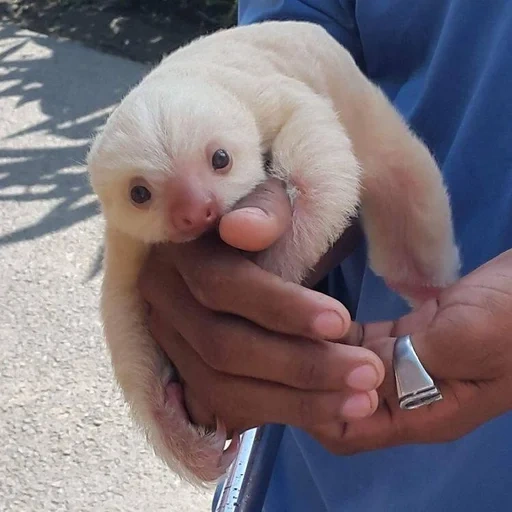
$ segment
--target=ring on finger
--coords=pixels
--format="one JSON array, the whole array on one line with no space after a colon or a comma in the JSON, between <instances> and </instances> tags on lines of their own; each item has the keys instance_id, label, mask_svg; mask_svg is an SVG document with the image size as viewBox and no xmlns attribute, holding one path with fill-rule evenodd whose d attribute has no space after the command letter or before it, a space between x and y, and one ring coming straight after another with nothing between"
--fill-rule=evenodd
<instances>
[{"instance_id":1,"label":"ring on finger","mask_svg":"<svg viewBox=\"0 0 512 512\"><path fill-rule=\"evenodd\" d=\"M397 338L394 346L393 359L393 364L399 405L402 410L412 410L435 402L443 399L442 394L435 384L432 378L424 368L414 349L410 335L406 335Z\"/></svg>"}]
</instances>

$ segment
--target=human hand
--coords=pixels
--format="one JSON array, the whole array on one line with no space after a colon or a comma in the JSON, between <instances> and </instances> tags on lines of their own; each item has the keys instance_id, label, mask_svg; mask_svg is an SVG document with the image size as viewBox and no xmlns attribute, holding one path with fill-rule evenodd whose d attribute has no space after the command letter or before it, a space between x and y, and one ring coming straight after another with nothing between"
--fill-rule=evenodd
<instances>
[{"instance_id":1,"label":"human hand","mask_svg":"<svg viewBox=\"0 0 512 512\"><path fill-rule=\"evenodd\" d=\"M512 330L512 249L474 271L441 293L438 300L429 301L419 310L394 322L382 322L363 326L354 323L342 341L355 346L364 346L379 355L386 364L386 378L379 389L380 405L377 411L369 418L339 426L332 424L313 427L309 432L332 453L349 454L409 443L445 442L459 438L486 422L512 409L512 345L510 337ZM394 337L410 334L416 353L442 392L444 399L415 410L403 411L398 407L392 362Z\"/></svg>"},{"instance_id":2,"label":"human hand","mask_svg":"<svg viewBox=\"0 0 512 512\"><path fill-rule=\"evenodd\" d=\"M368 349L323 341L343 337L351 323L347 309L334 299L300 286L285 282L259 268L238 250L257 251L269 246L285 231L291 218L290 202L278 181L269 181L223 218L219 229L223 242L214 234L188 244L156 246L141 273L140 288L144 298L150 304L149 323L152 334L179 371L184 389L185 404L193 423L214 427L216 416L224 422L229 432L239 432L264 423L284 423L306 428L318 423L338 422L371 414L377 406L376 388L384 377L384 367L378 357Z\"/></svg>"}]
</instances>

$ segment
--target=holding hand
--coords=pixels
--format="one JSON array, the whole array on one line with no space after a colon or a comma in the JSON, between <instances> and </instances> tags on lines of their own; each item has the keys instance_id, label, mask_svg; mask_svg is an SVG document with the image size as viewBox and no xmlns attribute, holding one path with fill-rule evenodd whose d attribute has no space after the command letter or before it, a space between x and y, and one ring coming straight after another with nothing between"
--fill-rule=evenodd
<instances>
[{"instance_id":1,"label":"holding hand","mask_svg":"<svg viewBox=\"0 0 512 512\"><path fill-rule=\"evenodd\" d=\"M176 366L183 382L186 407L194 423L215 427L215 417L221 418L229 432L238 432L269 422L290 424L307 429L317 424L330 423L341 425L344 421L370 415L377 407L377 389L384 376L384 367L379 358L369 349L323 341L343 337L350 326L350 314L338 301L324 295L284 281L262 270L237 250L212 236L182 245L168 245L156 247L141 273L140 288L150 307L150 325L152 334ZM269 246L287 229L291 216L288 199L281 185L275 180L258 189L223 219L219 229L223 239L239 249L255 251Z\"/></svg>"},{"instance_id":2,"label":"holding hand","mask_svg":"<svg viewBox=\"0 0 512 512\"><path fill-rule=\"evenodd\" d=\"M215 427L215 416L222 418L230 432L239 432L268 422L283 423L303 428L333 453L353 453L407 443L450 441L464 435L483 423L509 410L512 404L508 391L512 385L512 348L508 334L512 329L512 251L506 252L462 279L441 293L438 301L428 301L421 309L394 322L382 322L364 325L352 323L345 308L335 300L299 286L287 283L260 269L238 251L211 236L183 246L162 246L155 250L142 272L141 286L144 296L151 305L150 321L152 334L175 364L183 380L186 406L193 422ZM225 241L242 250L257 251L269 246L288 226L290 213L284 192L277 182L270 182L223 219L220 231ZM395 337L411 333L416 354L442 391L444 400L413 411L403 411L398 407L392 362ZM344 238L335 248L339 262L353 244ZM321 339L340 339L341 343L328 342Z\"/></svg>"},{"instance_id":3,"label":"holding hand","mask_svg":"<svg viewBox=\"0 0 512 512\"><path fill-rule=\"evenodd\" d=\"M354 323L342 341L353 346L363 346L377 353L386 363L386 378L379 389L380 405L374 416L341 427L325 424L309 431L331 452L347 454L410 443L444 442L457 439L486 422L512 409L512 341L510 335L512 331L512 250L509 250L471 273L441 293L438 301L429 301L418 311L396 321L361 325ZM392 364L392 357L395 337L411 333L414 348L420 360L441 390L444 399L429 406L410 411L402 411L398 406Z\"/></svg>"}]
</instances>

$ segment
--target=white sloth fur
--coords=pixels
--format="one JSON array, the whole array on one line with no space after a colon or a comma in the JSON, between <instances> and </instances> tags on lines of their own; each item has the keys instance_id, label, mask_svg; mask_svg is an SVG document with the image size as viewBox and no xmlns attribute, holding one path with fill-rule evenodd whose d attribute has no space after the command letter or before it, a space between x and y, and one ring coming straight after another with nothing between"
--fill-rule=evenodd
<instances>
[{"instance_id":1,"label":"white sloth fur","mask_svg":"<svg viewBox=\"0 0 512 512\"><path fill-rule=\"evenodd\" d=\"M100 201L106 224L106 255L101 307L105 335L117 380L138 424L142 427L156 453L178 474L194 482L214 481L225 473L235 453L223 454L225 435L221 419L216 433L191 425L182 408L165 394L173 369L146 329L144 308L135 283L150 244L174 240L165 214L166 200L163 184L175 174L195 168L212 175L207 178L225 212L269 176L264 170L263 155L272 154L271 173L286 182L293 202L293 222L288 234L257 258L258 264L290 281L300 282L360 211L372 269L412 303L418 303L435 288L445 286L457 278L460 257L454 239L449 198L435 160L379 90L361 72L347 51L318 25L302 22L268 22L224 30L199 38L169 55L126 95L93 143L87 160L91 184ZM129 197L129 184L134 177L144 177L152 187L152 202L148 209L135 208ZM209 167L206 148L213 145L229 149L234 165L229 173L216 175Z\"/></svg>"}]
</instances>

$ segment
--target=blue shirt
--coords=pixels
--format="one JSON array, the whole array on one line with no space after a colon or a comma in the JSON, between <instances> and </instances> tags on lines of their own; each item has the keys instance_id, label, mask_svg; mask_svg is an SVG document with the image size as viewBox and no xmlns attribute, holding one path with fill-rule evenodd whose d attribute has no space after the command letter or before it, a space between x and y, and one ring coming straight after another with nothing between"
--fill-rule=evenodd
<instances>
[{"instance_id":1,"label":"blue shirt","mask_svg":"<svg viewBox=\"0 0 512 512\"><path fill-rule=\"evenodd\" d=\"M512 1L502 0L239 0L240 24L273 19L291 19L318 22L350 51L365 74L382 88L416 133L426 142L440 164L452 199L455 227L463 258L463 273L469 272L512 246ZM454 512L512 511L512 417L511 413L489 422L456 442L430 445L409 445L346 457L331 455L300 429L286 428L266 500L265 512ZM365 247L361 249L330 275L330 293L342 299L358 321L369 321L396 318L407 311L406 305L367 268Z\"/></svg>"}]
</instances>

